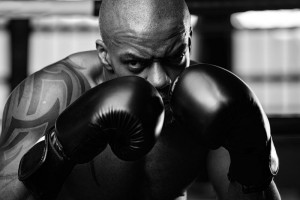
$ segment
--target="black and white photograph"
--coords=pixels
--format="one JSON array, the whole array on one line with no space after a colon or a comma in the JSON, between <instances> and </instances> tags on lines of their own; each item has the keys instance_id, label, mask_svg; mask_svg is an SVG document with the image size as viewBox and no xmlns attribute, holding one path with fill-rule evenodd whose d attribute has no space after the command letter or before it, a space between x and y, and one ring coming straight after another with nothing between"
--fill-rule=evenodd
<instances>
[{"instance_id":1,"label":"black and white photograph","mask_svg":"<svg viewBox=\"0 0 300 200\"><path fill-rule=\"evenodd\" d=\"M0 200L300 200L300 1L296 0L67 0L0 0Z\"/></svg>"}]
</instances>

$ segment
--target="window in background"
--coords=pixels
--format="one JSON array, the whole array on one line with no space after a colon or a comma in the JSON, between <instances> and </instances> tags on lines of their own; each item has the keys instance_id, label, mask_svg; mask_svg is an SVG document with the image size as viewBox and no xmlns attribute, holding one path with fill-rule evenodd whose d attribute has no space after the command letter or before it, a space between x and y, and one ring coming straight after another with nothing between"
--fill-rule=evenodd
<instances>
[{"instance_id":1,"label":"window in background","mask_svg":"<svg viewBox=\"0 0 300 200\"><path fill-rule=\"evenodd\" d=\"M267 114L272 115L283 115L288 116L300 114L300 10L281 10L279 11L263 11L239 13L232 15L231 21L235 29L233 35L233 71L249 84L260 100Z\"/></svg>"},{"instance_id":2,"label":"window in background","mask_svg":"<svg viewBox=\"0 0 300 200\"><path fill-rule=\"evenodd\" d=\"M7 21L6 19L0 18L0 67L0 122L2 121L2 115L5 103L9 94L10 90L9 86L8 81L10 75L9 60L10 60L9 35L5 28ZM0 130L1 132L1 124L3 123L0 123Z\"/></svg>"},{"instance_id":3,"label":"window in background","mask_svg":"<svg viewBox=\"0 0 300 200\"><path fill-rule=\"evenodd\" d=\"M29 74L31 74L38 70L63 58L73 53L90 50L96 50L96 45L95 41L100 38L98 26L98 21L97 17L87 16L49 16L51 17L33 18L31 22L33 29L30 37L29 46Z\"/></svg>"},{"instance_id":4,"label":"window in background","mask_svg":"<svg viewBox=\"0 0 300 200\"><path fill-rule=\"evenodd\" d=\"M81 16L54 16L38 18L33 18L31 22L33 29L30 38L29 49L29 74L31 74L38 70L63 58L73 53L90 50L96 50L96 45L95 41L100 38L98 21L98 17L86 16ZM199 17L192 15L192 26L196 25ZM197 36L192 39L197 40ZM194 59L194 56L196 55L192 55L192 59ZM193 51L197 51L194 48Z\"/></svg>"}]
</instances>

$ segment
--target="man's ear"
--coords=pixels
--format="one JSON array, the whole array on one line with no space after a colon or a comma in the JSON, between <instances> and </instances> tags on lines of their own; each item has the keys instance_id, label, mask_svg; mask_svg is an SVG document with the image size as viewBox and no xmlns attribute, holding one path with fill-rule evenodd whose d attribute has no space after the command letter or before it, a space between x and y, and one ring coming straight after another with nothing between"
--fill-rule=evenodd
<instances>
[{"instance_id":1,"label":"man's ear","mask_svg":"<svg viewBox=\"0 0 300 200\"><path fill-rule=\"evenodd\" d=\"M192 38L193 31L191 26L190 28L189 37L188 38L188 42L189 52L191 52Z\"/></svg>"},{"instance_id":2,"label":"man's ear","mask_svg":"<svg viewBox=\"0 0 300 200\"><path fill-rule=\"evenodd\" d=\"M96 46L98 54L99 57L101 62L107 70L112 71L113 69L110 63L110 60L108 52L107 47L101 39L97 39L99 40L96 40Z\"/></svg>"}]
</instances>

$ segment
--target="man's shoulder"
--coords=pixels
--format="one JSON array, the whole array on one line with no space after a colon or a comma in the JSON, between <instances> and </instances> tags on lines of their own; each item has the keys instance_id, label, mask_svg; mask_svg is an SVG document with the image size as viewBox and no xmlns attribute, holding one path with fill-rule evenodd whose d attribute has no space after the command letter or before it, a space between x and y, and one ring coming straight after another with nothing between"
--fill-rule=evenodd
<instances>
[{"instance_id":1,"label":"man's shoulder","mask_svg":"<svg viewBox=\"0 0 300 200\"><path fill-rule=\"evenodd\" d=\"M80 68L87 69L95 67L99 67L101 65L100 60L98 56L98 54L96 50L90 50L92 51L87 51L74 53L70 55L64 59L62 60L67 62L70 64Z\"/></svg>"},{"instance_id":2,"label":"man's shoulder","mask_svg":"<svg viewBox=\"0 0 300 200\"><path fill-rule=\"evenodd\" d=\"M97 85L96 81L94 80L101 80L102 74L102 65L98 56L97 51L86 51L82 52L77 52L70 55L52 64L47 66L41 70L38 74L44 74L44 72L49 71L64 71L68 73L69 75L74 76L81 77L86 81L87 81L89 86Z\"/></svg>"}]
</instances>

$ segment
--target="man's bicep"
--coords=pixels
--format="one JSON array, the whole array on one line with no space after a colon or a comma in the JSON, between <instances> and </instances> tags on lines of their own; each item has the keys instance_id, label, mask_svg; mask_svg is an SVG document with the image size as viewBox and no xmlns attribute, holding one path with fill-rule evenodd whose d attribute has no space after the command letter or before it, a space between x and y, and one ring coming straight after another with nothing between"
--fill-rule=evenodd
<instances>
[{"instance_id":1,"label":"man's bicep","mask_svg":"<svg viewBox=\"0 0 300 200\"><path fill-rule=\"evenodd\" d=\"M32 75L23 81L11 94L5 106L3 115L2 132L0 138L0 177L16 174L17 172L19 161L26 151L28 151L39 138L43 136L46 131L53 127L56 119L63 110L89 88L84 76L72 69L60 64L57 64L44 69Z\"/></svg>"}]
</instances>

